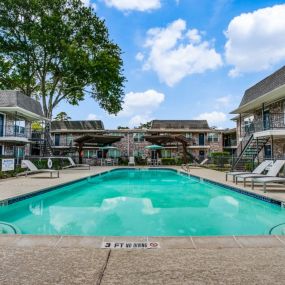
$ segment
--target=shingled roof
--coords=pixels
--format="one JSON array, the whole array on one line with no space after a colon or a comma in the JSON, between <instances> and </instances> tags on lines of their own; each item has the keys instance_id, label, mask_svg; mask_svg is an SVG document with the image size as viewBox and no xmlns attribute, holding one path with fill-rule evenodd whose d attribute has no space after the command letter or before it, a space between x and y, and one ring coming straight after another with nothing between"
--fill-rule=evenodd
<instances>
[{"instance_id":1,"label":"shingled roof","mask_svg":"<svg viewBox=\"0 0 285 285\"><path fill-rule=\"evenodd\" d=\"M41 105L39 102L23 94L22 92L13 90L0 90L0 107L4 107L5 108L9 107L14 108L20 108L35 114L41 117L45 117L44 116Z\"/></svg>"},{"instance_id":2,"label":"shingled roof","mask_svg":"<svg viewBox=\"0 0 285 285\"><path fill-rule=\"evenodd\" d=\"M51 124L51 131L58 130L76 130L80 131L89 130L104 130L104 126L102 121L100 120L94 120L90 121L52 121Z\"/></svg>"},{"instance_id":3,"label":"shingled roof","mask_svg":"<svg viewBox=\"0 0 285 285\"><path fill-rule=\"evenodd\" d=\"M240 107L250 102L267 93L285 84L285 66L283 66L283 67L259 82L250 88L246 90L239 106Z\"/></svg>"},{"instance_id":4,"label":"shingled roof","mask_svg":"<svg viewBox=\"0 0 285 285\"><path fill-rule=\"evenodd\" d=\"M209 129L209 126L207 121L205 120L153 120L152 122L151 129Z\"/></svg>"}]
</instances>

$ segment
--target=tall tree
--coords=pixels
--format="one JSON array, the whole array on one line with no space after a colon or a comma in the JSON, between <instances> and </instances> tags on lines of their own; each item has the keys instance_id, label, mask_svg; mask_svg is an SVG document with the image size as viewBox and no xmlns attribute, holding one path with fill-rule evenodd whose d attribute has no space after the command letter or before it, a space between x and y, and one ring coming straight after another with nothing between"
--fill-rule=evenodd
<instances>
[{"instance_id":1,"label":"tall tree","mask_svg":"<svg viewBox=\"0 0 285 285\"><path fill-rule=\"evenodd\" d=\"M71 117L68 116L66 112L61 112L57 114L54 119L57 121L67 121L71 120Z\"/></svg>"},{"instance_id":2,"label":"tall tree","mask_svg":"<svg viewBox=\"0 0 285 285\"><path fill-rule=\"evenodd\" d=\"M99 19L92 8L85 7L80 0L1 0L0 5L0 89L17 89L29 96L34 96L41 100L44 112L48 118L52 118L53 110L62 100L76 106L88 94L96 100L100 106L114 115L120 111L123 98L123 90L125 78L123 74L121 54L120 48L109 39L108 31L103 20Z\"/></svg>"}]
</instances>

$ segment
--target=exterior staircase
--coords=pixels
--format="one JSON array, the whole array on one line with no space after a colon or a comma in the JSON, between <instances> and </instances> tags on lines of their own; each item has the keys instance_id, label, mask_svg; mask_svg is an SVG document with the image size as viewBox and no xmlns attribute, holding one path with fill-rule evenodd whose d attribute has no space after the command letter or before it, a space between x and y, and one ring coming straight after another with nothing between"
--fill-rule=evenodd
<instances>
[{"instance_id":1,"label":"exterior staircase","mask_svg":"<svg viewBox=\"0 0 285 285\"><path fill-rule=\"evenodd\" d=\"M238 155L236 159L234 161L232 167L233 170L244 170L246 162L247 163L253 163L255 159L266 144L269 140L269 137L264 137L256 138L255 139L253 134L252 134L248 136L245 136L243 140L239 145L237 149L237 153Z\"/></svg>"},{"instance_id":2,"label":"exterior staircase","mask_svg":"<svg viewBox=\"0 0 285 285\"><path fill-rule=\"evenodd\" d=\"M50 132L50 125L47 123L45 127L44 134L44 141L42 147L42 155L45 157L49 157L53 156L53 152L52 145L53 144Z\"/></svg>"}]
</instances>

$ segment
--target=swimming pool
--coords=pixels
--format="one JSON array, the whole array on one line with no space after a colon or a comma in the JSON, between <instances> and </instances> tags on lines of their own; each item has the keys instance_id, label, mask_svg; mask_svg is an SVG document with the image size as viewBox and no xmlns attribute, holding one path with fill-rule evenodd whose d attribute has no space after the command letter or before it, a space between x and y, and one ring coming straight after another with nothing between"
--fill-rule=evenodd
<instances>
[{"instance_id":1,"label":"swimming pool","mask_svg":"<svg viewBox=\"0 0 285 285\"><path fill-rule=\"evenodd\" d=\"M182 174L176 171L164 169L118 169L104 174L92 177L57 188L50 192L29 198L0 208L0 221L14 225L24 234L45 235L78 235L101 236L188 236L247 235L267 235L272 228L285 222L285 209L277 205L238 193L221 186ZM274 234L282 234L282 226L275 228Z\"/></svg>"}]
</instances>

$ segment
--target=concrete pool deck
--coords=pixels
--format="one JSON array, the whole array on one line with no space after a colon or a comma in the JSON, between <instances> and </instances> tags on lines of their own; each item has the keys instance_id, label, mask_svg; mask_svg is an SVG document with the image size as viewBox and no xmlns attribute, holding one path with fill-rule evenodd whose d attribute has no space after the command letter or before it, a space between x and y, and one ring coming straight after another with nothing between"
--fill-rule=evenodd
<instances>
[{"instance_id":1,"label":"concrete pool deck","mask_svg":"<svg viewBox=\"0 0 285 285\"><path fill-rule=\"evenodd\" d=\"M121 284L125 285L132 284L242 284L284 284L285 276L284 268L285 260L285 238L280 236L232 237L198 237L152 238L160 243L161 249L123 250L99 249L103 238L94 237L48 236L0 236L0 283L4 285L23 284L31 285L48 284ZM108 241L117 240L140 241L144 238L108 237Z\"/></svg>"},{"instance_id":2,"label":"concrete pool deck","mask_svg":"<svg viewBox=\"0 0 285 285\"><path fill-rule=\"evenodd\" d=\"M0 284L37 284L125 284L267 284L284 284L285 276L284 268L285 260L285 236L240 236L218 237L90 237L58 236L0 235ZM56 186L115 168L116 167L95 167L90 170L62 170L59 179L49 179L46 173L34 175L26 178L22 177L0 181L0 200L21 196L47 188ZM125 241L142 242L159 242L161 248L155 249L128 250L124 249L101 249L102 241L115 242ZM231 186L236 186L231 182L225 182L225 173L202 168L194 168L190 170L190 174L211 180ZM275 187L269 187L268 193L263 193L260 187L252 192L285 202L285 189ZM251 191L248 187L244 188L239 186L240 189ZM180 167L166 167L180 170Z\"/></svg>"}]
</instances>

